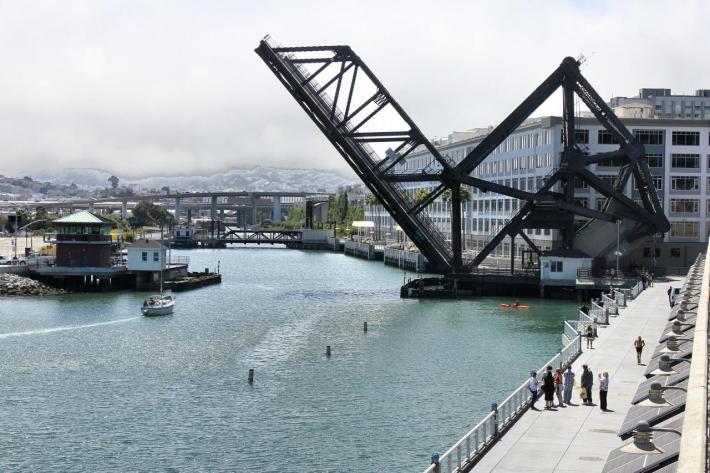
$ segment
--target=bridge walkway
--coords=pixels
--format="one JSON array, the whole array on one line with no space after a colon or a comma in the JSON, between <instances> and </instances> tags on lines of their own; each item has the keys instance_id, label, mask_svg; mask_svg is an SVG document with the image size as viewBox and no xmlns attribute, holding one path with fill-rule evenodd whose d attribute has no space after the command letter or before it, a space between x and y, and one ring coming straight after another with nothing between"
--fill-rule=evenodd
<instances>
[{"instance_id":1,"label":"bridge walkway","mask_svg":"<svg viewBox=\"0 0 710 473\"><path fill-rule=\"evenodd\" d=\"M646 341L642 362L648 361L656 347L658 338L667 323L670 310L666 291L670 285L679 286L682 282L678 279L666 282L656 282L653 287L644 291L612 320L609 326L601 328L593 349L585 349L573 365L578 387L582 371L582 364L586 363L593 372L595 380L593 399L597 405L593 407L581 405L578 392L574 392L572 402L577 405L550 411L528 411L518 421L483 457L473 468L471 472L521 473L551 472L562 473L597 473L602 471L609 452L620 445L618 433L646 367L637 364L633 340L640 334ZM613 412L602 412L599 407L598 375L604 371L608 371L610 382L608 406ZM544 400L538 400L536 407L544 408Z\"/></svg>"}]
</instances>

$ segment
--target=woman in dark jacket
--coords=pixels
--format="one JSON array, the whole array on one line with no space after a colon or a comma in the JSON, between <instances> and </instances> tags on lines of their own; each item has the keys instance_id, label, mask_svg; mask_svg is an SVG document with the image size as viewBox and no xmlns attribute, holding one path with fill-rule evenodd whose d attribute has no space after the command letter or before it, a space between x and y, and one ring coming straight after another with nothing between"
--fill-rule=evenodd
<instances>
[{"instance_id":1,"label":"woman in dark jacket","mask_svg":"<svg viewBox=\"0 0 710 473\"><path fill-rule=\"evenodd\" d=\"M593 375L592 371L588 369L588 367L585 363L583 366L583 372L581 378L581 386L585 388L586 392L586 398L582 399L585 405L593 405L592 397Z\"/></svg>"},{"instance_id":2,"label":"woman in dark jacket","mask_svg":"<svg viewBox=\"0 0 710 473\"><path fill-rule=\"evenodd\" d=\"M551 409L554 405L554 395L555 389L554 382L554 378L552 370L552 366L547 366L546 372L543 376L543 388L545 399L545 409Z\"/></svg>"}]
</instances>

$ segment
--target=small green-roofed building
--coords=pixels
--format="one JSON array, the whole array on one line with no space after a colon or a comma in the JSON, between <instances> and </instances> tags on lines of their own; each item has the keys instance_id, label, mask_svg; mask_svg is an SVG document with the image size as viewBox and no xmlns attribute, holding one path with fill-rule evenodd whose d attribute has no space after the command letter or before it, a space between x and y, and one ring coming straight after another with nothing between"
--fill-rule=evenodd
<instances>
[{"instance_id":1,"label":"small green-roofed building","mask_svg":"<svg viewBox=\"0 0 710 473\"><path fill-rule=\"evenodd\" d=\"M54 220L53 225L58 231L49 242L56 244L56 266L73 267L111 267L112 239L111 230L117 225L113 221L87 211L80 211L73 214Z\"/></svg>"}]
</instances>

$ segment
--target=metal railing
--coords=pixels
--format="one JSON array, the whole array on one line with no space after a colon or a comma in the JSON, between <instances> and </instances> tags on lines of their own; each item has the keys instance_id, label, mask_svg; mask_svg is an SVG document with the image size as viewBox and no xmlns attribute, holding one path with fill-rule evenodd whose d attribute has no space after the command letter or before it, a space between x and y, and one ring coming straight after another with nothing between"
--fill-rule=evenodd
<instances>
[{"instance_id":1,"label":"metal railing","mask_svg":"<svg viewBox=\"0 0 710 473\"><path fill-rule=\"evenodd\" d=\"M616 289L615 289L613 293L613 298L619 308L625 308L627 304L626 301L626 295L622 292Z\"/></svg>"},{"instance_id":2,"label":"metal railing","mask_svg":"<svg viewBox=\"0 0 710 473\"><path fill-rule=\"evenodd\" d=\"M610 316L611 315L619 315L618 306L615 300L611 298L606 294L602 294L602 301Z\"/></svg>"},{"instance_id":3,"label":"metal railing","mask_svg":"<svg viewBox=\"0 0 710 473\"><path fill-rule=\"evenodd\" d=\"M594 323L594 319L580 310L578 312L578 317L580 322L586 325L592 324Z\"/></svg>"},{"instance_id":4,"label":"metal railing","mask_svg":"<svg viewBox=\"0 0 710 473\"><path fill-rule=\"evenodd\" d=\"M598 305L595 301L591 301L591 307L589 311L589 315L592 320L596 319L598 323L606 325L609 323L609 314L608 310L604 307Z\"/></svg>"},{"instance_id":5,"label":"metal railing","mask_svg":"<svg viewBox=\"0 0 710 473\"><path fill-rule=\"evenodd\" d=\"M563 334L568 341L572 341L576 337L580 335L579 325L580 325L578 321L564 321L563 326Z\"/></svg>"},{"instance_id":6,"label":"metal railing","mask_svg":"<svg viewBox=\"0 0 710 473\"><path fill-rule=\"evenodd\" d=\"M525 381L499 405L493 404L491 412L465 435L443 454L439 458L439 465L431 464L423 473L456 473L483 454L488 447L493 444L502 431L506 429L520 417L530 405L531 397L527 381ZM577 335L538 371L538 379L545 371L547 366L564 369L580 355L582 345L581 336Z\"/></svg>"}]
</instances>

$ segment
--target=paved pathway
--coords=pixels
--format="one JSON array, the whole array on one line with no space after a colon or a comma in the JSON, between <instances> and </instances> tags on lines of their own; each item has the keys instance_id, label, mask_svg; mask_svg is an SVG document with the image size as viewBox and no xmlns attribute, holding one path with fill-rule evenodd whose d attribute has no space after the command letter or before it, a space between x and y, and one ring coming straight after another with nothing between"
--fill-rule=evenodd
<instances>
[{"instance_id":1,"label":"paved pathway","mask_svg":"<svg viewBox=\"0 0 710 473\"><path fill-rule=\"evenodd\" d=\"M614 412L602 412L598 406L592 407L582 405L576 388L571 401L577 405L550 411L528 411L478 463L472 472L523 473L547 472L572 473L601 472L609 452L622 444L617 433L630 406L630 402L643 378L645 367L637 365L633 341L640 334L646 341L642 363L646 363L653 352L670 312L666 291L670 285L678 286L682 281L677 280L669 282L656 282L653 287L645 291L616 317L612 317L610 325L600 329L593 349L585 349L573 366L579 384L583 363L587 363L594 374L595 381L593 399L598 405L598 373L609 371L610 385L607 407ZM544 407L544 400L539 400L536 405L539 409Z\"/></svg>"}]
</instances>

